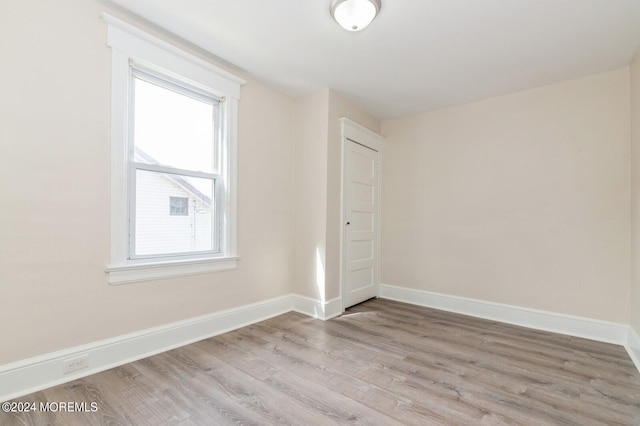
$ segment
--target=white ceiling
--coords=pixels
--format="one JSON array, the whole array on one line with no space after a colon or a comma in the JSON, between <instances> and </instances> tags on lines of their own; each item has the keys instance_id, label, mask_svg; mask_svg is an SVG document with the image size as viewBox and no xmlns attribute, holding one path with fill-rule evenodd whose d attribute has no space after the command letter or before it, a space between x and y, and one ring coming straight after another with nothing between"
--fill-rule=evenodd
<instances>
[{"instance_id":1,"label":"white ceiling","mask_svg":"<svg viewBox=\"0 0 640 426\"><path fill-rule=\"evenodd\" d=\"M291 96L297 97L326 87L333 88L380 119L387 119L504 94L627 66L640 44L640 0L383 0L380 14L368 28L358 33L350 33L339 27L330 16L328 0L113 0L111 1L187 40Z\"/></svg>"}]
</instances>

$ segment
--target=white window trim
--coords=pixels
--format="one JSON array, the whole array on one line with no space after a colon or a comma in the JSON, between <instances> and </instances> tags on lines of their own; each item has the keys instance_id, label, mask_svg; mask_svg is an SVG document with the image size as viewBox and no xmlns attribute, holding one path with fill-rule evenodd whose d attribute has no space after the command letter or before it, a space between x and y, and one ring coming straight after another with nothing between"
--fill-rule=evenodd
<instances>
[{"instance_id":1,"label":"white window trim","mask_svg":"<svg viewBox=\"0 0 640 426\"><path fill-rule=\"evenodd\" d=\"M139 29L107 14L101 14L108 25L107 44L112 50L111 147L111 240L110 263L106 268L111 285L205 273L234 269L237 265L237 236L236 223L237 205L236 188L238 104L241 86L245 81ZM128 126L128 106L129 64L131 60L159 70L166 74L188 79L191 83L226 100L219 106L224 109L222 116L225 121L222 125L227 143L222 145L224 161L220 173L226 182L220 240L221 256L174 261L133 261L128 259L128 159L127 148Z\"/></svg>"}]
</instances>

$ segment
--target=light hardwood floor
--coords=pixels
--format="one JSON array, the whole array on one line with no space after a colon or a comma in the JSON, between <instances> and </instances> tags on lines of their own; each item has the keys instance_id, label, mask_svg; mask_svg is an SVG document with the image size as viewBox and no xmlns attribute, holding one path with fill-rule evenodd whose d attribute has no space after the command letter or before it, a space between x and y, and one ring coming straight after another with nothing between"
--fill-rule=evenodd
<instances>
[{"instance_id":1,"label":"light hardwood floor","mask_svg":"<svg viewBox=\"0 0 640 426\"><path fill-rule=\"evenodd\" d=\"M349 309L344 315L324 323L293 312L247 327L21 398L22 402L96 402L97 413L42 412L0 415L1 425L155 425L282 424L305 425L349 424L391 425L513 425L640 425L640 376L623 347L560 335L379 299L374 299Z\"/></svg>"}]
</instances>

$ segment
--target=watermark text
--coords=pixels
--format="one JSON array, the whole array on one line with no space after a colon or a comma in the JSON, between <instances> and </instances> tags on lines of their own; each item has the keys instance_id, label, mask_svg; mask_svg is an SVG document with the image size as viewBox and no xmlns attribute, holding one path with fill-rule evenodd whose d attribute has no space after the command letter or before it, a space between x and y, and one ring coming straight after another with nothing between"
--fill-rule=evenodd
<instances>
[{"instance_id":1,"label":"watermark text","mask_svg":"<svg viewBox=\"0 0 640 426\"><path fill-rule=\"evenodd\" d=\"M13 401L8 401L1 404L2 412L9 413L45 412L77 412L79 413L98 412L98 402L92 402L65 401L45 402Z\"/></svg>"}]
</instances>

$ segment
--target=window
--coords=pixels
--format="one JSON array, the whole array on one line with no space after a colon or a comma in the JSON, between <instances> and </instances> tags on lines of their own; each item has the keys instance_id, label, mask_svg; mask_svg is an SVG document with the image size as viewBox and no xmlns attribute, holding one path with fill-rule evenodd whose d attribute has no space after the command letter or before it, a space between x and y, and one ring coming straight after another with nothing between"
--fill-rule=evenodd
<instances>
[{"instance_id":1,"label":"window","mask_svg":"<svg viewBox=\"0 0 640 426\"><path fill-rule=\"evenodd\" d=\"M210 256L219 254L220 223L215 209L224 202L220 191L216 191L215 187L222 179L219 173L218 157L217 153L223 151L218 147L219 119L218 115L220 99L214 95L163 74L136 66L134 62L130 67L129 126L129 164L130 176L128 189L130 206L129 259L148 259ZM183 221L170 220L166 214L166 206L163 202L168 196L170 201L170 215L188 216ZM198 208L188 214L188 199L193 199Z\"/></svg>"},{"instance_id":2,"label":"window","mask_svg":"<svg viewBox=\"0 0 640 426\"><path fill-rule=\"evenodd\" d=\"M107 267L110 283L115 284L225 270L236 267L235 195L237 104L242 80L108 15L102 15L108 24L108 44L112 49L112 171L111 194L111 263Z\"/></svg>"},{"instance_id":3,"label":"window","mask_svg":"<svg viewBox=\"0 0 640 426\"><path fill-rule=\"evenodd\" d=\"M169 203L170 207L169 212L170 215L181 216L186 216L189 214L188 209L188 205L189 199L184 197L174 197L170 196L169 198L170 202ZM195 205L195 199L194 202Z\"/></svg>"}]
</instances>

